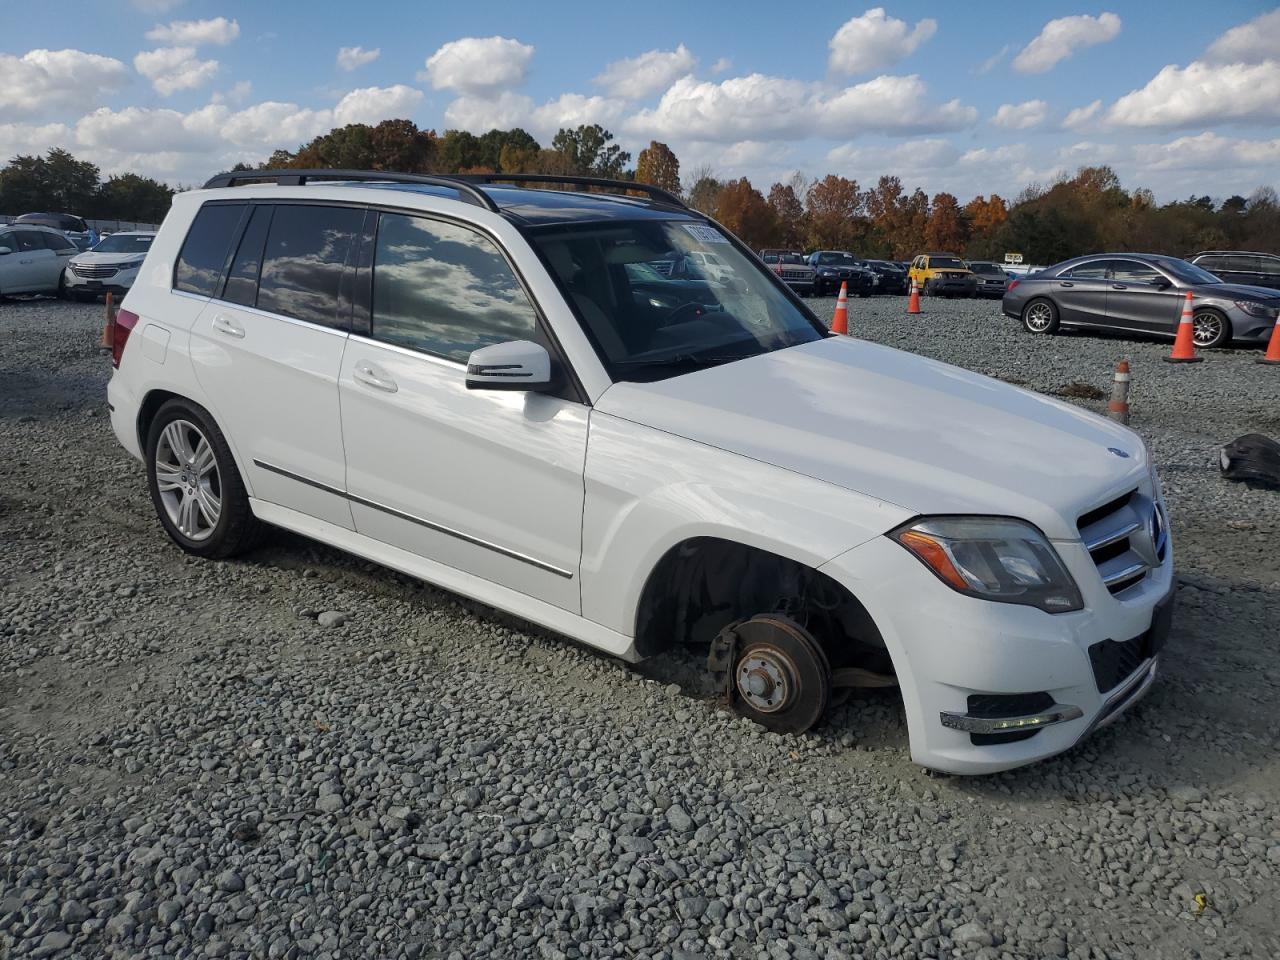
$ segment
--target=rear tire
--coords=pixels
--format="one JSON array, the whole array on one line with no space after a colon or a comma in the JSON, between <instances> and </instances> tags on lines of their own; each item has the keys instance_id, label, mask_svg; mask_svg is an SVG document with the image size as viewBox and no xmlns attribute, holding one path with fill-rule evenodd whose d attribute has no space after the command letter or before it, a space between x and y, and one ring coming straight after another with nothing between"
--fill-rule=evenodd
<instances>
[{"instance_id":1,"label":"rear tire","mask_svg":"<svg viewBox=\"0 0 1280 960\"><path fill-rule=\"evenodd\" d=\"M1026 331L1035 334L1054 334L1060 327L1060 318L1056 306L1052 301L1045 298L1037 298L1029 302L1022 311L1022 323Z\"/></svg>"},{"instance_id":2,"label":"rear tire","mask_svg":"<svg viewBox=\"0 0 1280 960\"><path fill-rule=\"evenodd\" d=\"M211 559L230 558L253 548L262 538L265 527L252 513L249 499L226 440L213 418L200 406L184 399L171 399L161 406L150 426L146 444L146 461L149 491L161 525L179 547L190 554Z\"/></svg>"}]
</instances>

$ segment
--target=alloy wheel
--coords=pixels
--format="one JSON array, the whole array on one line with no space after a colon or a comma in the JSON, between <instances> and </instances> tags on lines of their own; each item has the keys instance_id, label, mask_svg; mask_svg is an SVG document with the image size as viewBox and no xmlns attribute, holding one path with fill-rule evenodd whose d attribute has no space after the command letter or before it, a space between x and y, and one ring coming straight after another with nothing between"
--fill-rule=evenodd
<instances>
[{"instance_id":1,"label":"alloy wheel","mask_svg":"<svg viewBox=\"0 0 1280 960\"><path fill-rule=\"evenodd\" d=\"M217 526L222 508L222 484L213 447L200 428L188 420L175 419L165 426L156 445L154 464L157 488L169 519L182 535L193 541L203 541L210 537Z\"/></svg>"},{"instance_id":2,"label":"alloy wheel","mask_svg":"<svg viewBox=\"0 0 1280 960\"><path fill-rule=\"evenodd\" d=\"M1193 339L1196 345L1202 347L1215 345L1223 335L1224 330L1222 317L1211 311L1197 312L1193 317Z\"/></svg>"},{"instance_id":3,"label":"alloy wheel","mask_svg":"<svg viewBox=\"0 0 1280 960\"><path fill-rule=\"evenodd\" d=\"M1027 308L1025 319L1026 325L1031 329L1037 332L1043 332L1051 326L1053 318L1052 308L1045 302L1037 302Z\"/></svg>"}]
</instances>

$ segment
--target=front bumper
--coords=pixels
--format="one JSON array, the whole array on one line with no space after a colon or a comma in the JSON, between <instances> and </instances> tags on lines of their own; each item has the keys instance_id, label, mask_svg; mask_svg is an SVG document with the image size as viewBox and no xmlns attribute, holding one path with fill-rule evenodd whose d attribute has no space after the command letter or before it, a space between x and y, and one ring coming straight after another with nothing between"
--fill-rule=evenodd
<instances>
[{"instance_id":1,"label":"front bumper","mask_svg":"<svg viewBox=\"0 0 1280 960\"><path fill-rule=\"evenodd\" d=\"M137 278L140 267L118 270L108 277L96 278L79 276L72 266L64 270L64 285L67 290L78 293L86 293L90 292L101 293L112 292L118 294L128 293Z\"/></svg>"},{"instance_id":2,"label":"front bumper","mask_svg":"<svg viewBox=\"0 0 1280 960\"><path fill-rule=\"evenodd\" d=\"M1267 343L1271 335L1276 322L1275 319L1259 317L1249 314L1232 304L1226 311L1231 327L1233 340L1237 342L1250 343Z\"/></svg>"},{"instance_id":3,"label":"front bumper","mask_svg":"<svg viewBox=\"0 0 1280 960\"><path fill-rule=\"evenodd\" d=\"M1050 614L1031 607L985 601L952 592L903 548L886 537L876 538L827 563L821 570L844 584L866 607L888 647L900 685L914 761L922 766L956 774L986 774L1025 765L1067 750L1095 730L1114 721L1151 687L1173 608L1172 544L1162 562L1139 584L1114 597L1106 589L1091 557L1080 542L1055 542L1058 552L1080 587L1086 608L1072 613ZM1052 714L1052 721L974 730L956 718L1017 719ZM1032 709L1005 711L973 710L974 703L1017 703L1035 697L1040 705ZM1110 646L1089 650L1105 641L1116 641Z\"/></svg>"}]
</instances>

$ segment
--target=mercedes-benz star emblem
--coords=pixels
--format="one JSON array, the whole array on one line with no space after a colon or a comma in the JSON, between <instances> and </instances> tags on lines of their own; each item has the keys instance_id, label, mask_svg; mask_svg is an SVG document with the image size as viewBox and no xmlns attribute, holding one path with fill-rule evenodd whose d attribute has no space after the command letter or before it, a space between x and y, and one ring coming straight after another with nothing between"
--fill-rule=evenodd
<instances>
[{"instance_id":1,"label":"mercedes-benz star emblem","mask_svg":"<svg viewBox=\"0 0 1280 960\"><path fill-rule=\"evenodd\" d=\"M1107 451L1118 457L1127 459L1130 455L1129 453L1119 448L1113 447L1109 447Z\"/></svg>"}]
</instances>

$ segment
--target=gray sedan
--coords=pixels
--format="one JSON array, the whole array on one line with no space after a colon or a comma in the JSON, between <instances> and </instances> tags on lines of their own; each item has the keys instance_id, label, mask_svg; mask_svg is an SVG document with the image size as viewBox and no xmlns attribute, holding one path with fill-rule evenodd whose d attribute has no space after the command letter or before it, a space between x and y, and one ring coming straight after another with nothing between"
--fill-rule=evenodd
<instances>
[{"instance_id":1,"label":"gray sedan","mask_svg":"<svg viewBox=\"0 0 1280 960\"><path fill-rule=\"evenodd\" d=\"M1233 341L1265 343L1280 311L1280 290L1223 283L1218 277L1187 261L1162 255L1125 253L1088 255L1059 263L1023 280L1011 281L1001 304L1004 315L1020 320L1028 332L1050 334L1062 327L1096 327L1174 337L1188 290L1191 294L1195 344L1202 348L1223 346Z\"/></svg>"}]
</instances>

